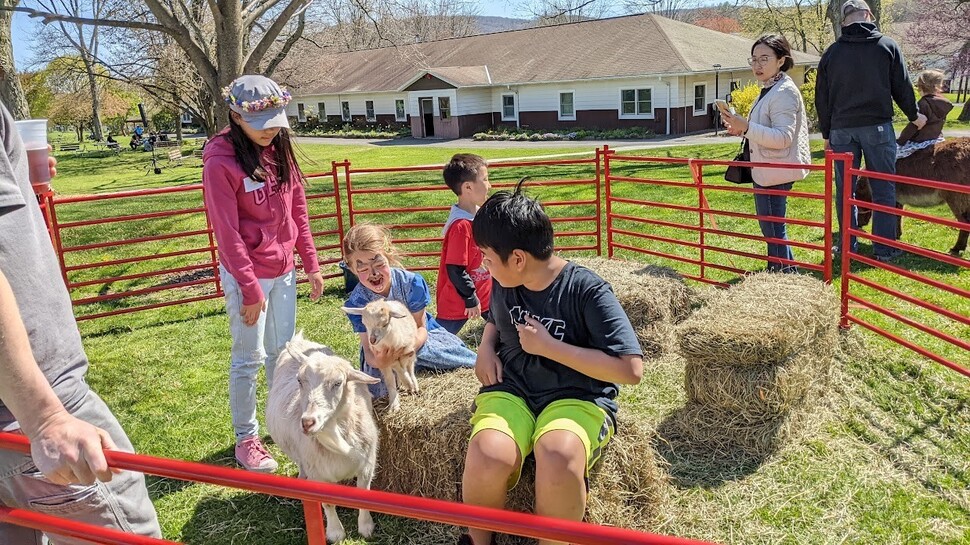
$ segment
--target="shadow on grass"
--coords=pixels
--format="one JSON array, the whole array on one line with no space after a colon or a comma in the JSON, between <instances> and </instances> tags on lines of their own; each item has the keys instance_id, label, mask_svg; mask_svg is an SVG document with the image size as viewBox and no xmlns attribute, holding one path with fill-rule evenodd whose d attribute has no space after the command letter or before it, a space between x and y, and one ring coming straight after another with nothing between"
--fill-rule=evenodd
<instances>
[{"instance_id":1,"label":"shadow on grass","mask_svg":"<svg viewBox=\"0 0 970 545\"><path fill-rule=\"evenodd\" d=\"M754 455L735 448L727 450L707 445L685 437L681 430L691 425L686 408L680 408L665 417L658 427L654 447L659 456L666 462L671 479L671 483L678 488L716 488L728 482L742 479L756 472L772 454Z\"/></svg>"},{"instance_id":2,"label":"shadow on grass","mask_svg":"<svg viewBox=\"0 0 970 545\"><path fill-rule=\"evenodd\" d=\"M201 318L209 318L226 314L223 304L203 311L189 314L181 317L151 321L136 325L127 324L123 325L112 325L96 331L84 331L84 338L96 338L134 332L138 330L153 328L170 325L193 322Z\"/></svg>"},{"instance_id":3,"label":"shadow on grass","mask_svg":"<svg viewBox=\"0 0 970 545\"><path fill-rule=\"evenodd\" d=\"M197 484L193 481L166 478L150 475L146 475L146 481L152 497L157 500L170 494L176 493ZM235 460L234 445L231 445L223 449L212 453L207 456L199 460L193 460L199 463L225 467L239 468ZM271 442L269 435L264 438L264 442Z\"/></svg>"},{"instance_id":4,"label":"shadow on grass","mask_svg":"<svg viewBox=\"0 0 970 545\"><path fill-rule=\"evenodd\" d=\"M953 494L954 490L970 490L970 475L965 464L968 426L970 422L970 400L965 389L951 387L916 362L905 360L876 362L867 360L866 366L851 365L850 372L869 382L879 382L880 389L879 396L868 395L858 400L859 407L843 420L848 430L889 462L899 471L908 475L929 492L966 510L970 509L965 495Z\"/></svg>"},{"instance_id":5,"label":"shadow on grass","mask_svg":"<svg viewBox=\"0 0 970 545\"><path fill-rule=\"evenodd\" d=\"M307 543L302 506L299 501L256 493L240 492L226 492L217 496L207 497L197 503L191 517L182 528L179 540L190 545L225 545L241 543L275 544L292 543ZM356 528L356 522L346 521L344 526L352 530Z\"/></svg>"}]
</instances>

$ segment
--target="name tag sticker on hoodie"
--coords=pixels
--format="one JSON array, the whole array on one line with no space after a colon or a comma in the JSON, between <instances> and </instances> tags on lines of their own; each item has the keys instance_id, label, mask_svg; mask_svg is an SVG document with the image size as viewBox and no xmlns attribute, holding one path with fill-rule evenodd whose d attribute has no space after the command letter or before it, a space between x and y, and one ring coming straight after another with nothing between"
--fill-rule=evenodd
<instances>
[{"instance_id":1,"label":"name tag sticker on hoodie","mask_svg":"<svg viewBox=\"0 0 970 545\"><path fill-rule=\"evenodd\" d=\"M266 183L254 181L251 177L245 177L243 181L244 182L245 192L249 193L263 188Z\"/></svg>"}]
</instances>

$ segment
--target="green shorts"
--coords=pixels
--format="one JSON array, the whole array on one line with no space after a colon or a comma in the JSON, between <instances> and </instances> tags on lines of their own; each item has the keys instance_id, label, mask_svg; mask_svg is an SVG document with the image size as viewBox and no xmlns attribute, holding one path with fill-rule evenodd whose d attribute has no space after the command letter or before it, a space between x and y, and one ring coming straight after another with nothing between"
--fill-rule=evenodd
<instances>
[{"instance_id":1,"label":"green shorts","mask_svg":"<svg viewBox=\"0 0 970 545\"><path fill-rule=\"evenodd\" d=\"M563 430L569 431L579 437L586 449L586 475L588 479L590 468L597 462L614 433L613 425L605 410L591 402L573 399L564 399L552 402L536 417L522 398L506 392L486 392L475 397L475 411L470 420L472 427L471 438L483 430L496 430L512 438L519 450L522 462L533 450L534 446L541 436L550 431ZM517 483L522 469L521 465L510 479L509 489Z\"/></svg>"}]
</instances>

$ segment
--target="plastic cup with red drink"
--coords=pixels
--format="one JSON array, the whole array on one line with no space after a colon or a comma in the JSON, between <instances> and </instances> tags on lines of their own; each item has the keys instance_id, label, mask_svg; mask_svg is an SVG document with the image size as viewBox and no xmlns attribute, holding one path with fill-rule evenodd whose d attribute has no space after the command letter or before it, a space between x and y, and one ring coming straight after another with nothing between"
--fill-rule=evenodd
<instances>
[{"instance_id":1,"label":"plastic cup with red drink","mask_svg":"<svg viewBox=\"0 0 970 545\"><path fill-rule=\"evenodd\" d=\"M30 119L16 122L17 128L26 148L29 168L29 178L35 192L42 193L50 190L49 148L47 138L47 119Z\"/></svg>"}]
</instances>

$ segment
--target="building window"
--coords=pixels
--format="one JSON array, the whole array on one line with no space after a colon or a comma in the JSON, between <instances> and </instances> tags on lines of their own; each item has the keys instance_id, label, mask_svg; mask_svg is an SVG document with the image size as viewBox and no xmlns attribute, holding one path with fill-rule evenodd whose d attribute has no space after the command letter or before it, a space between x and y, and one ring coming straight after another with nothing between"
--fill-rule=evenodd
<instances>
[{"instance_id":1,"label":"building window","mask_svg":"<svg viewBox=\"0 0 970 545\"><path fill-rule=\"evenodd\" d=\"M300 122L305 122L306 118L305 105L302 103L297 103L297 120Z\"/></svg>"},{"instance_id":2,"label":"building window","mask_svg":"<svg viewBox=\"0 0 970 545\"><path fill-rule=\"evenodd\" d=\"M516 119L515 94L502 94L502 119L506 121L514 120Z\"/></svg>"},{"instance_id":3,"label":"building window","mask_svg":"<svg viewBox=\"0 0 970 545\"><path fill-rule=\"evenodd\" d=\"M730 92L732 92L740 88L740 82L736 80L730 82Z\"/></svg>"},{"instance_id":4,"label":"building window","mask_svg":"<svg viewBox=\"0 0 970 545\"><path fill-rule=\"evenodd\" d=\"M450 97L438 97L438 102L439 116L441 120L446 120L451 118L450 105Z\"/></svg>"},{"instance_id":5,"label":"building window","mask_svg":"<svg viewBox=\"0 0 970 545\"><path fill-rule=\"evenodd\" d=\"M407 117L406 114L405 103L405 99L396 99L395 102L395 115L396 121L406 121Z\"/></svg>"},{"instance_id":6,"label":"building window","mask_svg":"<svg viewBox=\"0 0 970 545\"><path fill-rule=\"evenodd\" d=\"M576 120L576 114L574 104L574 92L572 91L559 92L559 120Z\"/></svg>"},{"instance_id":7,"label":"building window","mask_svg":"<svg viewBox=\"0 0 970 545\"><path fill-rule=\"evenodd\" d=\"M348 101L341 101L341 116L343 121L347 122L351 122L351 116L350 105Z\"/></svg>"},{"instance_id":8,"label":"building window","mask_svg":"<svg viewBox=\"0 0 970 545\"><path fill-rule=\"evenodd\" d=\"M327 117L325 103L320 101L317 106L318 106L318 119L322 122L326 122Z\"/></svg>"},{"instance_id":9,"label":"building window","mask_svg":"<svg viewBox=\"0 0 970 545\"><path fill-rule=\"evenodd\" d=\"M627 89L621 90L621 106L620 113L621 117L634 116L653 116L652 97L652 89L646 89Z\"/></svg>"},{"instance_id":10,"label":"building window","mask_svg":"<svg viewBox=\"0 0 970 545\"><path fill-rule=\"evenodd\" d=\"M367 121L376 121L376 116L374 106L374 101L369 100L365 102L366 117Z\"/></svg>"},{"instance_id":11,"label":"building window","mask_svg":"<svg viewBox=\"0 0 970 545\"><path fill-rule=\"evenodd\" d=\"M706 94L706 84L695 84L694 89L694 103L693 107L695 113L705 113L707 109Z\"/></svg>"}]
</instances>

